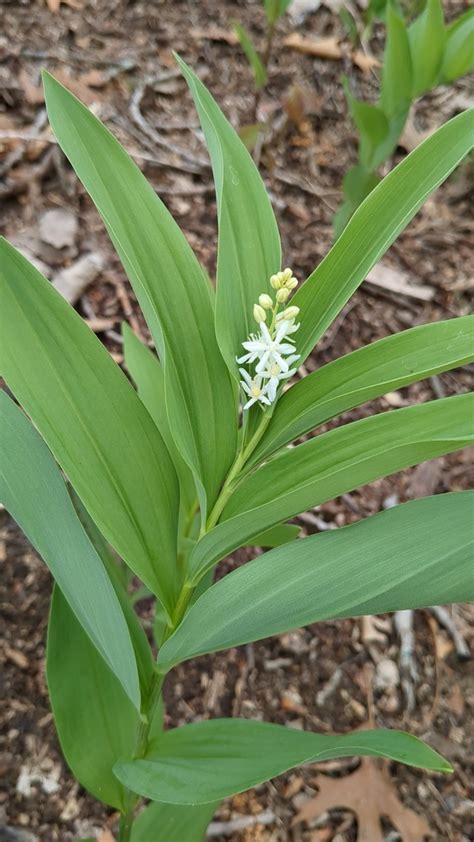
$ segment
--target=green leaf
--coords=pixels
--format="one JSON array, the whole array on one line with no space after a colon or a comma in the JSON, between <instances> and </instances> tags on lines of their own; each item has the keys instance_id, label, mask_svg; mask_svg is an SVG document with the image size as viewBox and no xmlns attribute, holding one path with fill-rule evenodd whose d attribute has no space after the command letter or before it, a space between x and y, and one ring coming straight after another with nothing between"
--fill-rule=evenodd
<instances>
[{"instance_id":1,"label":"green leaf","mask_svg":"<svg viewBox=\"0 0 474 842\"><path fill-rule=\"evenodd\" d=\"M359 147L359 159L362 166L367 170L374 170L384 160L377 153L389 131L389 122L384 112L376 106L357 99L352 95L347 78L344 78L344 90L352 119L360 134Z\"/></svg>"},{"instance_id":2,"label":"green leaf","mask_svg":"<svg viewBox=\"0 0 474 842\"><path fill-rule=\"evenodd\" d=\"M470 362L474 361L474 315L419 326L382 339L337 359L300 380L279 398L269 426L251 458L249 464L256 464L270 454L329 420L357 406L414 382Z\"/></svg>"},{"instance_id":3,"label":"green leaf","mask_svg":"<svg viewBox=\"0 0 474 842\"><path fill-rule=\"evenodd\" d=\"M387 11L387 33L383 64L380 105L389 119L408 109L412 98L413 80L412 61L407 28L401 16L397 14L390 4Z\"/></svg>"},{"instance_id":4,"label":"green leaf","mask_svg":"<svg viewBox=\"0 0 474 842\"><path fill-rule=\"evenodd\" d=\"M463 447L474 441L474 394L466 394L377 415L351 423L316 437L281 454L244 479L236 489L223 511L221 522L198 542L189 560L188 579L195 582L206 570L253 534L259 526L261 530L378 478Z\"/></svg>"},{"instance_id":5,"label":"green leaf","mask_svg":"<svg viewBox=\"0 0 474 842\"><path fill-rule=\"evenodd\" d=\"M189 725L166 732L156 742L145 759L119 763L115 767L116 774L123 783L143 796L168 803L181 804L191 803L197 804L215 801L258 785L296 766L352 755L384 757L411 765L443 772L451 772L451 767L440 755L418 739L401 731L379 730L358 731L338 736L322 735L268 723L241 719L216 719Z\"/></svg>"},{"instance_id":6,"label":"green leaf","mask_svg":"<svg viewBox=\"0 0 474 842\"><path fill-rule=\"evenodd\" d=\"M8 384L37 427L101 532L132 569L171 611L178 588L176 549L178 486L175 472L162 438L128 380L96 337L79 316L42 275L5 240L0 240L0 250L2 261L0 273L2 343L0 369Z\"/></svg>"},{"instance_id":7,"label":"green leaf","mask_svg":"<svg viewBox=\"0 0 474 842\"><path fill-rule=\"evenodd\" d=\"M335 239L339 237L355 211L368 194L374 189L381 180L374 172L369 172L361 165L355 165L348 170L345 175L343 181L343 187L344 201L336 213L333 220Z\"/></svg>"},{"instance_id":8,"label":"green leaf","mask_svg":"<svg viewBox=\"0 0 474 842\"><path fill-rule=\"evenodd\" d=\"M408 32L413 71L413 87L412 96L416 97L433 87L436 83L439 74L445 48L446 36L444 24L443 9L440 0L427 0L426 6L423 11L409 27Z\"/></svg>"},{"instance_id":9,"label":"green leaf","mask_svg":"<svg viewBox=\"0 0 474 842\"><path fill-rule=\"evenodd\" d=\"M111 770L118 760L133 755L139 720L138 715L117 681L75 618L59 588L54 587L48 630L47 661L47 679L50 698L61 747L67 762L78 781L99 800L118 809L123 809L126 803L126 794L123 787Z\"/></svg>"},{"instance_id":10,"label":"green leaf","mask_svg":"<svg viewBox=\"0 0 474 842\"><path fill-rule=\"evenodd\" d=\"M158 831L164 842L203 842L206 830L219 804L215 803L194 806L188 805L174 805L155 802L149 804L134 821L131 836L130 842L156 842Z\"/></svg>"},{"instance_id":11,"label":"green leaf","mask_svg":"<svg viewBox=\"0 0 474 842\"><path fill-rule=\"evenodd\" d=\"M48 74L43 74L48 114L56 138L101 214L134 289L165 368L166 398L171 427L178 448L198 479L202 508L212 505L235 453L237 428L235 391L218 350L213 323L213 296L208 279L179 228L146 179L111 133L68 91ZM214 446L219 437L220 447Z\"/></svg>"},{"instance_id":12,"label":"green leaf","mask_svg":"<svg viewBox=\"0 0 474 842\"><path fill-rule=\"evenodd\" d=\"M146 634L133 608L133 604L124 582L124 569L120 569L118 562L113 556L109 546L92 520L74 490L70 487L69 491L74 508L84 529L106 570L120 604L130 635L137 663L142 699L147 696L153 672L153 658ZM104 606L102 606L104 617L108 616ZM152 594L145 588L148 594Z\"/></svg>"},{"instance_id":13,"label":"green leaf","mask_svg":"<svg viewBox=\"0 0 474 842\"><path fill-rule=\"evenodd\" d=\"M448 27L444 57L440 73L440 82L447 83L468 73L474 69L474 9L470 8Z\"/></svg>"},{"instance_id":14,"label":"green leaf","mask_svg":"<svg viewBox=\"0 0 474 842\"><path fill-rule=\"evenodd\" d=\"M425 498L400 505L350 526L312 536L266 553L229 574L208 589L192 606L179 627L159 652L158 665L165 673L178 663L193 657L281 634L291 629L328 619L356 616L474 599L474 533L470 526L474 517L474 491Z\"/></svg>"},{"instance_id":15,"label":"green leaf","mask_svg":"<svg viewBox=\"0 0 474 842\"><path fill-rule=\"evenodd\" d=\"M371 269L413 217L433 190L444 181L469 151L473 144L472 121L473 111L461 114L449 121L422 143L382 180L359 207L335 244L292 299L292 304L300 307L301 326L297 335L297 348L303 360L309 353Z\"/></svg>"},{"instance_id":16,"label":"green leaf","mask_svg":"<svg viewBox=\"0 0 474 842\"><path fill-rule=\"evenodd\" d=\"M245 546L264 547L272 548L287 544L295 540L301 532L301 528L297 525L282 523L255 536L247 542Z\"/></svg>"},{"instance_id":17,"label":"green leaf","mask_svg":"<svg viewBox=\"0 0 474 842\"><path fill-rule=\"evenodd\" d=\"M106 661L135 707L140 710L140 693L136 661L129 632L118 600L101 561L90 542L75 512L60 472L47 447L22 411L9 399L4 391L0 391L0 499L42 557L64 593L77 619L94 645Z\"/></svg>"},{"instance_id":18,"label":"green leaf","mask_svg":"<svg viewBox=\"0 0 474 842\"><path fill-rule=\"evenodd\" d=\"M248 62L253 72L256 90L261 90L265 85L267 81L267 72L247 30L237 20L233 19L232 24Z\"/></svg>"},{"instance_id":19,"label":"green leaf","mask_svg":"<svg viewBox=\"0 0 474 842\"><path fill-rule=\"evenodd\" d=\"M279 18L283 16L289 7L291 0L263 0L265 10L269 24L275 24Z\"/></svg>"},{"instance_id":20,"label":"green leaf","mask_svg":"<svg viewBox=\"0 0 474 842\"><path fill-rule=\"evenodd\" d=\"M174 465L180 485L180 501L185 512L189 511L195 502L196 498L196 492L192 472L180 454L175 444L172 433L166 408L165 395L165 380L163 368L155 354L143 344L133 332L125 321L122 325L122 331L125 363L129 373L137 388L138 395L154 421L165 443Z\"/></svg>"},{"instance_id":21,"label":"green leaf","mask_svg":"<svg viewBox=\"0 0 474 842\"><path fill-rule=\"evenodd\" d=\"M221 351L232 374L239 380L236 358L241 348L241 344L255 328L253 306L261 293L272 291L269 278L280 269L281 251L278 230L273 211L264 185L252 159L244 145L219 108L217 104L200 80L178 56L177 61L189 85L199 116L211 159L216 187L219 229L216 308L216 332Z\"/></svg>"}]
</instances>

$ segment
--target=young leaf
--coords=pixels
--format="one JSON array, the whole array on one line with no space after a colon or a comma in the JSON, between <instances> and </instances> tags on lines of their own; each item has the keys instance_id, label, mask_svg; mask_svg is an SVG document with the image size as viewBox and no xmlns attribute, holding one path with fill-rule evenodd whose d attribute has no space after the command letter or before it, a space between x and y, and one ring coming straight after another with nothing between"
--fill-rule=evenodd
<instances>
[{"instance_id":1,"label":"young leaf","mask_svg":"<svg viewBox=\"0 0 474 842\"><path fill-rule=\"evenodd\" d=\"M224 476L235 454L237 429L235 391L218 349L214 331L212 291L208 279L176 223L137 167L111 133L68 91L46 73L44 79L48 116L59 143L101 214L131 282L151 331L165 370L166 398L173 436L182 455L197 477L203 510L214 502ZM214 446L219 437L220 447Z\"/></svg>"},{"instance_id":2,"label":"young leaf","mask_svg":"<svg viewBox=\"0 0 474 842\"><path fill-rule=\"evenodd\" d=\"M234 492L223 512L220 523L197 543L189 559L188 579L195 582L205 571L256 532L258 528L263 529L378 478L418 463L455 450L474 442L474 394L465 394L377 415L351 423L316 437L281 454L244 479Z\"/></svg>"},{"instance_id":3,"label":"young leaf","mask_svg":"<svg viewBox=\"0 0 474 842\"><path fill-rule=\"evenodd\" d=\"M77 516L59 470L49 450L26 416L4 392L0 390L0 450L0 499L42 557L65 595L78 621L113 673L134 706L140 710L140 693L136 661L128 629L119 602L101 561L90 542Z\"/></svg>"},{"instance_id":4,"label":"young leaf","mask_svg":"<svg viewBox=\"0 0 474 842\"><path fill-rule=\"evenodd\" d=\"M178 805L152 802L138 815L133 824L130 842L156 842L158 831L164 842L202 842L205 838L205 832L220 803L213 803L201 805Z\"/></svg>"},{"instance_id":5,"label":"young leaf","mask_svg":"<svg viewBox=\"0 0 474 842\"><path fill-rule=\"evenodd\" d=\"M267 79L267 71L261 60L248 32L237 20L233 20L232 24L248 62L252 70L254 76L255 86L257 91L262 89L266 83Z\"/></svg>"},{"instance_id":6,"label":"young leaf","mask_svg":"<svg viewBox=\"0 0 474 842\"><path fill-rule=\"evenodd\" d=\"M343 179L343 187L344 201L339 208L334 217L333 222L335 240L339 238L351 217L361 203L380 181L380 177L373 172L369 172L361 165L355 165L346 172Z\"/></svg>"},{"instance_id":7,"label":"young leaf","mask_svg":"<svg viewBox=\"0 0 474 842\"><path fill-rule=\"evenodd\" d=\"M196 492L192 472L180 454L175 444L172 433L166 408L165 391L165 380L163 368L156 355L141 342L125 321L122 325L122 331L125 362L129 373L137 388L138 394L156 425L165 443L174 465L178 477L180 488L180 501L185 512L189 512L196 499Z\"/></svg>"},{"instance_id":8,"label":"young leaf","mask_svg":"<svg viewBox=\"0 0 474 842\"><path fill-rule=\"evenodd\" d=\"M435 85L439 74L445 48L446 36L441 0L427 0L426 6L423 11L409 27L408 32L413 71L413 85L412 96L416 97L428 90Z\"/></svg>"},{"instance_id":9,"label":"young leaf","mask_svg":"<svg viewBox=\"0 0 474 842\"><path fill-rule=\"evenodd\" d=\"M335 244L292 299L292 303L301 308L297 345L303 361L374 265L378 261L422 205L431 192L445 180L473 146L472 121L473 111L462 113L449 121L423 142L383 179L359 207Z\"/></svg>"},{"instance_id":10,"label":"young leaf","mask_svg":"<svg viewBox=\"0 0 474 842\"><path fill-rule=\"evenodd\" d=\"M407 112L412 98L413 80L412 62L407 29L402 17L396 13L390 4L387 11L387 33L383 64L380 106L389 119L403 112Z\"/></svg>"},{"instance_id":11,"label":"young leaf","mask_svg":"<svg viewBox=\"0 0 474 842\"><path fill-rule=\"evenodd\" d=\"M280 397L268 428L248 464L255 464L277 450L329 420L367 401L403 387L411 383L473 361L474 357L473 337L474 331L474 315L419 326L382 339L339 358L306 376Z\"/></svg>"},{"instance_id":12,"label":"young leaf","mask_svg":"<svg viewBox=\"0 0 474 842\"><path fill-rule=\"evenodd\" d=\"M241 719L216 719L190 724L164 733L156 742L145 759L118 763L115 768L116 776L134 791L148 798L174 804L199 804L215 801L258 785L296 766L352 755L384 757L411 765L443 772L451 771L449 764L436 752L415 737L400 731L380 729L354 732L338 736L322 735L268 723Z\"/></svg>"},{"instance_id":13,"label":"young leaf","mask_svg":"<svg viewBox=\"0 0 474 842\"><path fill-rule=\"evenodd\" d=\"M322 620L422 607L434 604L474 599L474 533L468 526L474 519L474 491L425 498L400 505L350 526L312 536L266 553L234 571L210 587L192 606L179 627L159 651L158 665L165 672L180 662L196 656L248 643Z\"/></svg>"},{"instance_id":14,"label":"young leaf","mask_svg":"<svg viewBox=\"0 0 474 842\"><path fill-rule=\"evenodd\" d=\"M139 721L139 717L116 679L100 656L75 618L59 588L54 587L49 623L47 653L47 680L52 708L62 750L69 766L80 784L101 801L121 810L126 806L126 792L111 770L118 760L133 755Z\"/></svg>"},{"instance_id":15,"label":"young leaf","mask_svg":"<svg viewBox=\"0 0 474 842\"><path fill-rule=\"evenodd\" d=\"M344 90L352 119L359 132L360 137L359 144L359 161L365 169L370 171L376 169L383 160L377 153L389 131L389 123L385 114L379 107L357 99L352 95L347 78L344 81Z\"/></svg>"},{"instance_id":16,"label":"young leaf","mask_svg":"<svg viewBox=\"0 0 474 842\"><path fill-rule=\"evenodd\" d=\"M264 6L267 17L270 24L275 24L278 19L284 15L290 4L291 0L264 0Z\"/></svg>"},{"instance_id":17,"label":"young leaf","mask_svg":"<svg viewBox=\"0 0 474 842\"><path fill-rule=\"evenodd\" d=\"M178 56L179 65L187 81L197 109L211 159L216 187L219 229L216 306L216 332L221 351L232 374L239 380L236 358L243 342L255 327L252 311L260 293L271 292L269 277L280 269L281 249L277 225L267 192L253 161L244 145L219 108L217 104L200 80Z\"/></svg>"},{"instance_id":18,"label":"young leaf","mask_svg":"<svg viewBox=\"0 0 474 842\"><path fill-rule=\"evenodd\" d=\"M472 7L451 24L448 28L444 56L439 78L442 83L447 83L468 73L474 69L474 10Z\"/></svg>"},{"instance_id":19,"label":"young leaf","mask_svg":"<svg viewBox=\"0 0 474 842\"><path fill-rule=\"evenodd\" d=\"M2 262L0 273L2 339L0 369L8 384L37 427L101 532L132 569L171 611L178 588L176 561L178 486L175 472L162 438L128 380L96 337L79 316L42 275L5 240L0 240Z\"/></svg>"}]
</instances>

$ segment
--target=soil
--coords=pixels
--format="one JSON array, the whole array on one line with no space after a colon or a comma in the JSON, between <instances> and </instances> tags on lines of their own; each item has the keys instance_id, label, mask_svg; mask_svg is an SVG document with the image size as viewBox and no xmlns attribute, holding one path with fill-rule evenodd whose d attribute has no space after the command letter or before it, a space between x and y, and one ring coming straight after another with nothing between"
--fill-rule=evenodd
<instances>
[{"instance_id":1,"label":"soil","mask_svg":"<svg viewBox=\"0 0 474 842\"><path fill-rule=\"evenodd\" d=\"M46 131L38 70L44 65L67 84L100 115L131 152L184 231L197 254L213 276L216 250L216 214L211 178L190 98L170 51L177 50L200 73L236 127L252 121L253 101L251 74L232 35L231 17L240 19L258 40L263 38L264 20L260 2L139 2L84 0L3 2L0 43L0 184L2 233L31 250L54 273L93 249L102 253L105 267L76 303L119 363L122 359L119 323L126 317L145 339L148 335L133 294L92 205ZM474 839L474 822L469 782L474 745L469 726L474 701L471 663L457 658L450 637L428 611L415 614L416 705L409 714L399 682L377 690L380 661L399 662L399 642L391 617L384 617L377 641L360 621L327 622L246 647L192 661L174 671L166 683L167 725L173 726L202 717L245 716L331 733L358 727L372 717L379 726L406 728L423 737L451 761L456 771L448 778L392 764L392 781L402 802L428 819L435 841L465 842ZM0 840L7 839L5 826L33 834L31 840L69 842L115 830L116 817L96 802L73 780L60 755L44 680L45 633L51 585L49 572L5 512L0 512L2 709L0 755ZM374 99L377 88L375 73L363 73L352 61L346 40L342 60L330 61L301 54L283 46L284 36L295 31L309 38L345 37L339 15L323 4L297 25L287 17L280 24L259 115L270 127L258 155L260 169L270 191L283 237L284 261L302 279L314 268L332 243L332 217L339 202L342 177L356 157L356 141L341 86L341 74L348 74L355 93ZM434 293L429 301L363 284L306 364L309 370L376 339L414 325L465 314L470 308L473 171L468 161L434 194L383 260L416 287L427 287ZM223 822L272 810L273 821L214 838L222 842L303 842L352 842L357 839L357 818L340 807L311 827L291 824L300 807L317 792L317 768L296 771L226 802L215 817ZM465 451L381 480L317 508L315 525L299 521L307 532L344 525L411 497L472 487L474 479L472 453ZM345 415L343 421L473 388L474 367L468 366L406 388ZM410 125L415 134L437 126L466 106L470 81L461 79L452 89L441 88L417 103ZM72 244L60 249L40 241L38 224L47 209L72 210L79 228ZM463 604L450 610L466 640L472 643L473 611ZM32 785L30 794L19 791L20 776L36 766L53 786ZM356 765L346 761L324 766L323 773L343 779ZM376 25L369 52L380 58L382 44L380 27ZM249 559L249 551L240 551L222 566L223 572ZM448 19L458 16L464 4L450 0L445 6ZM384 824L385 839L398 839L388 821ZM401 147L390 165L406 154Z\"/></svg>"}]
</instances>

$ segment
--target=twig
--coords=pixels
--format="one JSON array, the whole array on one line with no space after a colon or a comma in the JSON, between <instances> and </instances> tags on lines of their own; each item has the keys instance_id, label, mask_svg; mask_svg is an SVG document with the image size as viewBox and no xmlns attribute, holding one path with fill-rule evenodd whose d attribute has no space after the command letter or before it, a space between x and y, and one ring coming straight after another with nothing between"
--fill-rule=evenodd
<instances>
[{"instance_id":1,"label":"twig","mask_svg":"<svg viewBox=\"0 0 474 842\"><path fill-rule=\"evenodd\" d=\"M194 172L199 173L203 170L209 169L209 161L191 155L171 141L165 139L147 122L140 109L140 105L147 88L153 86L161 77L154 77L146 79L137 86L134 91L130 100L129 109L132 119L140 129L155 145L164 149L173 155L178 156L189 165L193 167Z\"/></svg>"},{"instance_id":2,"label":"twig","mask_svg":"<svg viewBox=\"0 0 474 842\"><path fill-rule=\"evenodd\" d=\"M444 607L440 606L433 606L429 609L437 619L439 624L445 628L453 642L457 656L461 660L466 660L470 658L471 654L468 646L462 635L456 625L455 621Z\"/></svg>"},{"instance_id":3,"label":"twig","mask_svg":"<svg viewBox=\"0 0 474 842\"><path fill-rule=\"evenodd\" d=\"M397 611L394 616L394 623L400 639L400 653L399 657L402 687L405 698L407 712L410 713L414 710L416 701L414 685L418 677L418 673L414 657L414 636L413 627L414 611L410 609Z\"/></svg>"},{"instance_id":4,"label":"twig","mask_svg":"<svg viewBox=\"0 0 474 842\"><path fill-rule=\"evenodd\" d=\"M236 832L261 824L267 826L272 824L277 820L275 815L270 809L252 816L240 816L230 821L216 822L211 822L207 830L207 838L216 837L220 835L231 835Z\"/></svg>"}]
</instances>

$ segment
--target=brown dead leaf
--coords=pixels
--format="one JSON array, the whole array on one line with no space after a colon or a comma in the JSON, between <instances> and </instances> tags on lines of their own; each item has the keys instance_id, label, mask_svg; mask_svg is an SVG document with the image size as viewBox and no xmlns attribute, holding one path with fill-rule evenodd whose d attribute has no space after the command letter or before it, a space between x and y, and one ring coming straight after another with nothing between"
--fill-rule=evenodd
<instances>
[{"instance_id":1,"label":"brown dead leaf","mask_svg":"<svg viewBox=\"0 0 474 842\"><path fill-rule=\"evenodd\" d=\"M356 772L343 778L330 778L320 775L317 779L319 793L315 798L308 801L293 820L292 824L312 821L325 812L337 808L347 808L356 815L358 823L358 842L383 842L383 835L380 822L381 817L386 816L400 833L404 842L423 842L424 837L432 835L427 821L412 810L404 806L398 797L396 789L391 779L386 763L379 765L374 759L366 757L361 759L360 765Z\"/></svg>"},{"instance_id":2,"label":"brown dead leaf","mask_svg":"<svg viewBox=\"0 0 474 842\"><path fill-rule=\"evenodd\" d=\"M336 37L317 38L317 39L305 37L294 31L283 40L283 44L288 47L308 55L327 60L340 60L344 55L344 50L339 41ZM365 73L378 66L379 62L376 58L361 51L355 51L350 54L353 62Z\"/></svg>"},{"instance_id":3,"label":"brown dead leaf","mask_svg":"<svg viewBox=\"0 0 474 842\"><path fill-rule=\"evenodd\" d=\"M238 37L234 31L211 25L205 29L195 28L191 29L190 33L192 37L198 40L206 40L226 43L230 45L235 45L239 43Z\"/></svg>"},{"instance_id":4,"label":"brown dead leaf","mask_svg":"<svg viewBox=\"0 0 474 842\"><path fill-rule=\"evenodd\" d=\"M86 73L81 77L71 77L66 70L62 68L55 68L52 72L56 79L70 90L87 105L91 105L97 98L97 94L92 91L90 87L98 87L97 82L97 77L95 77L95 82L88 82L87 79L93 71ZM40 81L34 82L27 70L20 70L19 79L23 91L25 101L31 105L41 105L44 101L44 94L43 87Z\"/></svg>"},{"instance_id":5,"label":"brown dead leaf","mask_svg":"<svg viewBox=\"0 0 474 842\"><path fill-rule=\"evenodd\" d=\"M55 14L59 13L61 0L46 0L48 9L53 13Z\"/></svg>"},{"instance_id":6,"label":"brown dead leaf","mask_svg":"<svg viewBox=\"0 0 474 842\"><path fill-rule=\"evenodd\" d=\"M285 46L289 47L305 54L328 60L338 60L342 58L343 53L337 38L333 37L321 38L316 39L304 37L300 33L294 32L287 36L283 42Z\"/></svg>"}]
</instances>

